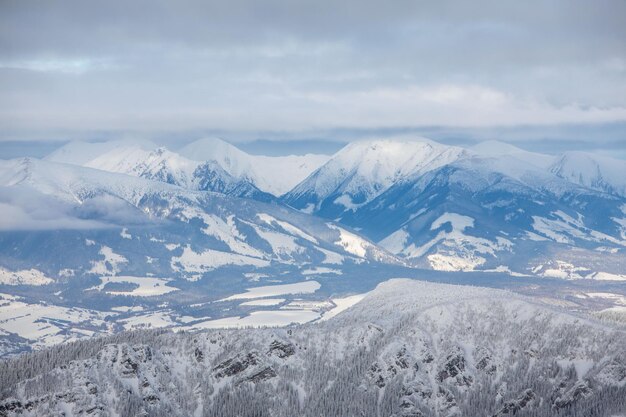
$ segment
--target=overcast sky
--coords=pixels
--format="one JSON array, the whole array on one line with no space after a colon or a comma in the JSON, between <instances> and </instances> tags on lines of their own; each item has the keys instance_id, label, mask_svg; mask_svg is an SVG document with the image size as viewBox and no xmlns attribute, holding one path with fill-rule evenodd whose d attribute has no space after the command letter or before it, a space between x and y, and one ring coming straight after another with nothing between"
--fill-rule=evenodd
<instances>
[{"instance_id":1,"label":"overcast sky","mask_svg":"<svg viewBox=\"0 0 626 417\"><path fill-rule=\"evenodd\" d=\"M0 0L0 141L57 139L122 134L186 138L200 132L221 132L226 138L307 139L345 140L355 132L385 132L432 129L471 138L518 130L504 139L521 142L551 136L539 132L544 125L547 132L573 132L575 146L615 148L626 147L626 2L622 0L470 1L375 1L363 0L270 1L248 0L208 1L54 1ZM579 126L594 134L578 138ZM568 140L567 133L556 139Z\"/></svg>"}]
</instances>

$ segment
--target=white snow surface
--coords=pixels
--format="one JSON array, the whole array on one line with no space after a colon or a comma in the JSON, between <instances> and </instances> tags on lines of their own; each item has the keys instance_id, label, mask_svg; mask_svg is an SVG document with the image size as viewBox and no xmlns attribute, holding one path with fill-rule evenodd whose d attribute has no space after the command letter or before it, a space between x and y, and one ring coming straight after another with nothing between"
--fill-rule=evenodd
<instances>
[{"instance_id":1,"label":"white snow surface","mask_svg":"<svg viewBox=\"0 0 626 417\"><path fill-rule=\"evenodd\" d=\"M114 276L119 273L122 265L128 263L128 261L125 257L114 252L110 247L102 246L98 254L105 258L101 260L95 260L91 262L92 266L88 273L104 275L110 275Z\"/></svg>"},{"instance_id":2,"label":"white snow surface","mask_svg":"<svg viewBox=\"0 0 626 417\"><path fill-rule=\"evenodd\" d=\"M200 218L206 226L202 231L206 234L214 237L226 244L232 252L246 256L257 258L263 258L265 254L249 245L245 240L246 236L239 231L235 223L233 215L229 216L225 220L214 214L208 214L196 208L190 207L186 207L181 213L182 218L188 221L194 218Z\"/></svg>"},{"instance_id":3,"label":"white snow surface","mask_svg":"<svg viewBox=\"0 0 626 417\"><path fill-rule=\"evenodd\" d=\"M188 245L185 246L181 255L177 257L172 257L171 261L171 265L174 270L179 270L187 272L203 273L225 265L251 265L259 267L267 266L271 263L267 260L248 256L208 249L198 253L194 251Z\"/></svg>"},{"instance_id":4,"label":"white snow surface","mask_svg":"<svg viewBox=\"0 0 626 417\"><path fill-rule=\"evenodd\" d=\"M332 298L331 300L335 306L335 307L328 311L324 313L320 321L326 321L347 310L356 304L360 302L366 297L368 293L358 294L345 297L337 298Z\"/></svg>"},{"instance_id":5,"label":"white snow surface","mask_svg":"<svg viewBox=\"0 0 626 417\"><path fill-rule=\"evenodd\" d=\"M276 296L290 294L306 294L313 293L318 290L321 286L319 282L311 280L296 283L277 285L264 286L248 288L245 293L235 294L219 301L228 301L242 299L252 299Z\"/></svg>"},{"instance_id":6,"label":"white snow surface","mask_svg":"<svg viewBox=\"0 0 626 417\"><path fill-rule=\"evenodd\" d=\"M47 277L44 273L34 268L21 270L13 271L0 267L0 284L7 285L31 285L36 286L49 284L54 282L51 278Z\"/></svg>"},{"instance_id":7,"label":"white snow surface","mask_svg":"<svg viewBox=\"0 0 626 417\"><path fill-rule=\"evenodd\" d=\"M149 277L119 276L110 277L104 276L99 279L101 279L101 284L97 286L89 288L88 290L95 290L104 291L108 294L112 295L127 296L137 296L142 297L159 296L179 289L167 285L170 280L161 278ZM138 287L130 291L120 291L104 290L107 283L128 283L138 285Z\"/></svg>"},{"instance_id":8,"label":"white snow surface","mask_svg":"<svg viewBox=\"0 0 626 417\"><path fill-rule=\"evenodd\" d=\"M266 299L255 299L241 303L240 306L273 306L278 305L282 303L287 300L281 298L268 298Z\"/></svg>"},{"instance_id":9,"label":"white snow surface","mask_svg":"<svg viewBox=\"0 0 626 417\"><path fill-rule=\"evenodd\" d=\"M433 238L421 246L417 246L413 243L407 246L406 242L409 236L402 228L387 237L380 243L386 248L396 250L392 253L405 255L408 259L416 259L426 255L431 267L436 270L449 271L472 271L486 262L484 255L495 256L497 251L510 249L512 242L499 236L494 241L464 233L466 229L474 227L474 218L455 213L445 212L432 222L430 229L434 231L441 229Z\"/></svg>"},{"instance_id":10,"label":"white snow surface","mask_svg":"<svg viewBox=\"0 0 626 417\"><path fill-rule=\"evenodd\" d=\"M364 258L367 253L367 249L375 247L373 245L361 237L342 228L332 224L328 223L327 225L331 228L337 230L339 233L339 239L335 243L336 245L341 247L347 252L360 258Z\"/></svg>"},{"instance_id":11,"label":"white snow surface","mask_svg":"<svg viewBox=\"0 0 626 417\"><path fill-rule=\"evenodd\" d=\"M318 241L315 238L299 228L287 222L279 220L268 214L264 213L260 213L256 215L260 220L271 226L277 225L281 228L286 232L294 236L302 238L311 242L318 245Z\"/></svg>"},{"instance_id":12,"label":"white snow surface","mask_svg":"<svg viewBox=\"0 0 626 417\"><path fill-rule=\"evenodd\" d=\"M435 230L445 224L449 223L453 230L457 230L463 232L467 228L474 227L474 219L468 216L461 215L456 213L444 213L431 224L431 230Z\"/></svg>"},{"instance_id":13,"label":"white snow surface","mask_svg":"<svg viewBox=\"0 0 626 417\"><path fill-rule=\"evenodd\" d=\"M397 230L377 243L384 248L392 253L397 254L401 253L406 247L406 244L411 235L409 234L404 227Z\"/></svg>"},{"instance_id":14,"label":"white snow surface","mask_svg":"<svg viewBox=\"0 0 626 417\"><path fill-rule=\"evenodd\" d=\"M626 274L620 274L604 272L600 271L601 272L596 272L591 275L591 279L610 281L626 281Z\"/></svg>"},{"instance_id":15,"label":"white snow surface","mask_svg":"<svg viewBox=\"0 0 626 417\"><path fill-rule=\"evenodd\" d=\"M302 275L312 275L327 274L342 275L343 273L341 270L332 268L324 267L316 267L314 268L310 268L302 270Z\"/></svg>"},{"instance_id":16,"label":"white snow surface","mask_svg":"<svg viewBox=\"0 0 626 417\"><path fill-rule=\"evenodd\" d=\"M104 319L106 315L111 315L116 313L104 313L82 308L70 308L45 304L27 302L18 297L6 296L0 293L0 333L12 333L32 341L32 348L37 349L43 347L92 336L95 332L88 329L94 326L101 326L105 325Z\"/></svg>"}]
</instances>

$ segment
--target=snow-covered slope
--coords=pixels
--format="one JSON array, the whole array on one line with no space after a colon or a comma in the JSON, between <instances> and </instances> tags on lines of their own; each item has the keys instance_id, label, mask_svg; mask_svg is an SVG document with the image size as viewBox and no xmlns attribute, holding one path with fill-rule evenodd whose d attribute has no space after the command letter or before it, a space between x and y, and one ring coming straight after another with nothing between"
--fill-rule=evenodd
<instances>
[{"instance_id":1,"label":"snow-covered slope","mask_svg":"<svg viewBox=\"0 0 626 417\"><path fill-rule=\"evenodd\" d=\"M138 332L82 342L20 357L0 364L0 412L7 416L102 415L232 416L249 415L305 416L510 416L619 416L626 408L626 332L617 328L555 310L504 291L394 279L383 284L350 309L327 321L282 329L217 330L197 333Z\"/></svg>"},{"instance_id":2,"label":"snow-covered slope","mask_svg":"<svg viewBox=\"0 0 626 417\"><path fill-rule=\"evenodd\" d=\"M182 249L182 254L206 266L192 268L196 272L213 269L219 265L232 263L219 261L217 256L203 255L201 249L222 251L229 254L226 258L249 257L250 265L277 263L309 263L316 259L322 261L330 250L344 260L344 255L360 261L370 259L384 260L385 254L366 240L351 234L353 246L358 240L361 251L357 252L343 243L344 237L348 232L340 227L274 204L265 204L248 199L240 199L214 193L192 191L166 183L66 164L58 164L31 158L0 161L0 196L3 204L32 217L24 218L40 226L42 221L50 221L48 229L54 230L60 226L54 223L54 216L82 223L103 227L99 234L117 236L115 244L126 246L133 241L132 226L140 227L137 232L146 235L164 233L173 234L171 242ZM185 272L183 259L175 261L177 251L164 248L169 245L158 240L154 243L162 248L160 252L170 253L172 270ZM77 259L83 273L87 273L89 262L85 259ZM48 212L33 211L31 207L39 205L46 201ZM143 242L138 249L152 255ZM171 270L161 270L157 275L171 275ZM118 231L108 231L108 227L117 227ZM49 201L56 201L56 207L50 205ZM85 247L84 239L77 243ZM30 256L50 255L34 253Z\"/></svg>"},{"instance_id":3,"label":"snow-covered slope","mask_svg":"<svg viewBox=\"0 0 626 417\"><path fill-rule=\"evenodd\" d=\"M510 144L496 141L486 141L472 147L470 151L485 157L512 157L530 165L538 167L572 183L611 194L626 196L626 161L579 151L571 151L556 155L549 155L526 151Z\"/></svg>"},{"instance_id":4,"label":"snow-covered slope","mask_svg":"<svg viewBox=\"0 0 626 417\"><path fill-rule=\"evenodd\" d=\"M343 218L343 222L357 229L392 252L415 261L420 265L442 270L493 270L504 269L526 274L540 273L542 266L558 260L576 264L587 271L580 276L592 275L604 268L603 272L620 273L624 259L626 246L624 198L595 191L569 182L513 158L493 158L473 157L464 159L425 174L400 181L367 205Z\"/></svg>"},{"instance_id":5,"label":"snow-covered slope","mask_svg":"<svg viewBox=\"0 0 626 417\"><path fill-rule=\"evenodd\" d=\"M395 253L421 266L441 270L484 270L545 275L544 271L555 269L555 262L570 264L584 273L563 274L568 278L595 277L601 272L620 276L626 254L626 202L620 190L624 175L617 175L624 162L575 154L579 160L567 155L558 158L563 163L555 164L555 157L526 151L504 143L493 141L483 143L468 150L440 145L426 139L413 141L381 141L354 143L341 150L327 163L283 197L283 201L295 208L346 224ZM584 175L572 170L576 167L586 170Z\"/></svg>"},{"instance_id":6,"label":"snow-covered slope","mask_svg":"<svg viewBox=\"0 0 626 417\"><path fill-rule=\"evenodd\" d=\"M348 145L338 152L325 164L283 197L283 201L295 208L320 215L327 218L340 218L345 212L354 211L372 200L398 181L409 176L429 171L450 163L464 156L467 152L460 148L442 145L426 139L412 141L386 140L356 142Z\"/></svg>"},{"instance_id":7,"label":"snow-covered slope","mask_svg":"<svg viewBox=\"0 0 626 417\"><path fill-rule=\"evenodd\" d=\"M111 172L127 174L146 178L164 175L164 178L153 178L167 181L167 177L171 177L183 187L190 188L194 171L198 165L198 163L182 157L164 148L159 148L155 150L146 150L137 146L124 146L126 147L115 148L96 157L83 164L84 166Z\"/></svg>"},{"instance_id":8,"label":"snow-covered slope","mask_svg":"<svg viewBox=\"0 0 626 417\"><path fill-rule=\"evenodd\" d=\"M571 182L605 192L620 195L626 197L626 161L582 152L568 152L558 156L549 168L551 172L558 176Z\"/></svg>"},{"instance_id":9,"label":"snow-covered slope","mask_svg":"<svg viewBox=\"0 0 626 417\"><path fill-rule=\"evenodd\" d=\"M329 156L312 154L275 157L252 155L245 153L229 143L217 138L208 138L199 140L187 145L177 152L183 156L196 161L215 161L230 174L235 178L247 180L263 191L279 196L290 190L312 172L328 160Z\"/></svg>"},{"instance_id":10,"label":"snow-covered slope","mask_svg":"<svg viewBox=\"0 0 626 417\"><path fill-rule=\"evenodd\" d=\"M253 193L249 186L257 188L256 193L267 194L261 199L266 202L268 195L279 196L288 191L328 160L329 156L313 154L273 157L247 154L234 146L220 139L201 139L185 146L176 153L165 150L148 141L136 140L121 140L105 142L71 142L52 152L45 159L51 162L59 162L90 167L108 171L128 174L163 180L180 185L188 185L197 187L201 179L194 182L194 177L199 178L202 170L209 177L230 184L222 188L243 188L249 195L241 194L248 197ZM213 191L220 190L208 188Z\"/></svg>"}]
</instances>

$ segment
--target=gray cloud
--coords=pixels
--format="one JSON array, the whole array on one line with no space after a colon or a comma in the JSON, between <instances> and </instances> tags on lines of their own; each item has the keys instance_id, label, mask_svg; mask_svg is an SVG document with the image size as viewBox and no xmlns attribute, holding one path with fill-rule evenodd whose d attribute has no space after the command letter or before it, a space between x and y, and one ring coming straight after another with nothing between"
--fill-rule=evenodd
<instances>
[{"instance_id":1,"label":"gray cloud","mask_svg":"<svg viewBox=\"0 0 626 417\"><path fill-rule=\"evenodd\" d=\"M0 231L15 230L41 230L64 229L89 229L106 227L102 222L91 219L81 219L72 214L72 207L53 198L23 187L0 187L0 211L2 215L0 219Z\"/></svg>"},{"instance_id":2,"label":"gray cloud","mask_svg":"<svg viewBox=\"0 0 626 417\"><path fill-rule=\"evenodd\" d=\"M44 194L26 186L20 185L16 186L0 186L0 231L15 230L47 230L70 229L92 229L107 228L122 225L140 225L145 224L149 221L139 210L121 199L107 195L97 195L85 200L80 204L70 204L52 196Z\"/></svg>"},{"instance_id":3,"label":"gray cloud","mask_svg":"<svg viewBox=\"0 0 626 417\"><path fill-rule=\"evenodd\" d=\"M431 126L474 127L626 122L626 4L622 0L505 2L481 0L473 2L359 1L271 1L237 0L226 2L183 1L91 2L78 1L32 2L7 0L0 3L0 123L10 135L51 136L50 132L102 130L166 131L212 129L231 131L303 131L340 128L396 128L408 126Z\"/></svg>"}]
</instances>

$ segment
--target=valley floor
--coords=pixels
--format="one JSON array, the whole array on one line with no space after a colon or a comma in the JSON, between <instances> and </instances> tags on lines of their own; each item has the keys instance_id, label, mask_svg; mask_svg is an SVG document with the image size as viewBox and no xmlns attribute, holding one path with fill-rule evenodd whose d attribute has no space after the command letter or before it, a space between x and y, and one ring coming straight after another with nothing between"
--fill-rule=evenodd
<instances>
[{"instance_id":1,"label":"valley floor","mask_svg":"<svg viewBox=\"0 0 626 417\"><path fill-rule=\"evenodd\" d=\"M619 323L626 323L626 288L620 281L570 280L510 276L504 273L469 272L465 273L418 270L387 266L379 269L365 266L351 271L322 270L300 275L279 275L279 279L266 276L255 276L238 287L231 285L235 294L216 295L206 289L211 283L183 288L170 287L158 278L133 278L142 285L131 291L107 292L81 291L67 292L61 285L56 292L53 284L42 288L42 293L36 291L37 287L12 287L10 294L0 292L0 354L9 356L25 351L95 336L111 334L129 330L167 328L189 331L214 328L234 328L290 325L325 320L360 300L381 282L397 276L411 277L426 281L498 288L529 296L546 306L556 306L572 313L589 315ZM114 279L123 282L128 278L120 276Z\"/></svg>"}]
</instances>

